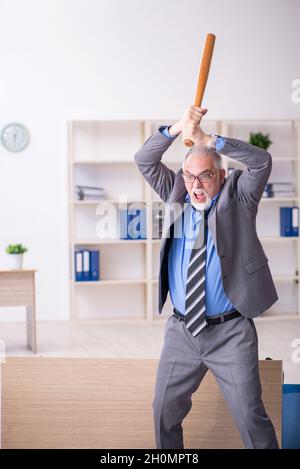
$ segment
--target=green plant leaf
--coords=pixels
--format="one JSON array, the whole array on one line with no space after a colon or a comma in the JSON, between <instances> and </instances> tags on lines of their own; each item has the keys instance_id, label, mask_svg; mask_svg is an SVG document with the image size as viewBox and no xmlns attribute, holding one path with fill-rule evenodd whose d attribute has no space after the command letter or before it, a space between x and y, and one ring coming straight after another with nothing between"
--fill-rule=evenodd
<instances>
[{"instance_id":1,"label":"green plant leaf","mask_svg":"<svg viewBox=\"0 0 300 469\"><path fill-rule=\"evenodd\" d=\"M24 246L22 244L18 243L19 244L10 244L5 248L6 253L11 254L22 254L28 251L28 249Z\"/></svg>"},{"instance_id":2,"label":"green plant leaf","mask_svg":"<svg viewBox=\"0 0 300 469\"><path fill-rule=\"evenodd\" d=\"M269 134L263 134L260 132L255 133L251 132L250 133L249 143L256 146L264 149L267 150L269 146L273 143L270 139L269 136Z\"/></svg>"}]
</instances>

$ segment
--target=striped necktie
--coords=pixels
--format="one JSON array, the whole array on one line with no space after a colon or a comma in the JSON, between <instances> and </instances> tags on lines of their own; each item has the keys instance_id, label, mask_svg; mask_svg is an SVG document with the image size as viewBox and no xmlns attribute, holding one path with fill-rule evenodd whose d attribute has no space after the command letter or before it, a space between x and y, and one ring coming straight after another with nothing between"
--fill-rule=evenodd
<instances>
[{"instance_id":1,"label":"striped necktie","mask_svg":"<svg viewBox=\"0 0 300 469\"><path fill-rule=\"evenodd\" d=\"M206 219L207 215L204 210L200 212L202 215L202 220L198 234L192 249L188 267L186 287L185 310L185 324L188 330L189 330L195 338L207 324L206 318L205 301L205 282L206 260L207 223Z\"/></svg>"}]
</instances>

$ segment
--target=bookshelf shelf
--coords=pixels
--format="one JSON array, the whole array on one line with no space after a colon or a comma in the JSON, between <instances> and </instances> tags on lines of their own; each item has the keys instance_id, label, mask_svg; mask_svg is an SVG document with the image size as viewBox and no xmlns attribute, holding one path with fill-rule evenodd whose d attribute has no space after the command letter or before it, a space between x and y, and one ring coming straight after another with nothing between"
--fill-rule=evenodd
<instances>
[{"instance_id":1,"label":"bookshelf shelf","mask_svg":"<svg viewBox=\"0 0 300 469\"><path fill-rule=\"evenodd\" d=\"M101 161L95 160L75 160L74 163L76 165L120 165L120 164L123 165L135 165L135 163L134 161L114 160L109 160L111 161L105 160Z\"/></svg>"},{"instance_id":2,"label":"bookshelf shelf","mask_svg":"<svg viewBox=\"0 0 300 469\"><path fill-rule=\"evenodd\" d=\"M298 201L298 197L296 196L294 197L263 197L260 202L260 203L269 202L267 203L275 202L273 203L289 202L293 202Z\"/></svg>"},{"instance_id":3,"label":"bookshelf shelf","mask_svg":"<svg viewBox=\"0 0 300 469\"><path fill-rule=\"evenodd\" d=\"M281 314L273 315L265 313L263 315L257 318L255 318L255 321L266 321L270 320L270 319L275 321L280 320L288 320L286 321L293 320L299 320L299 318L294 314Z\"/></svg>"},{"instance_id":4,"label":"bookshelf shelf","mask_svg":"<svg viewBox=\"0 0 300 469\"><path fill-rule=\"evenodd\" d=\"M81 281L79 282L73 281L73 283L76 288L79 287L83 286L92 287L97 287L101 286L114 285L141 284L145 284L147 281L146 277L142 279L105 279L98 281Z\"/></svg>"},{"instance_id":5,"label":"bookshelf shelf","mask_svg":"<svg viewBox=\"0 0 300 469\"><path fill-rule=\"evenodd\" d=\"M177 119L158 120L79 120L68 122L69 224L70 300L71 318L80 321L148 321L160 324L173 311L169 297L161 317L157 313L158 269L159 254L161 239L150 237L153 230L153 205L162 202L142 177L135 164L134 155L150 135L160 126L173 124ZM299 195L283 197L285 196L263 197L260 202L257 223L257 232L267 255L280 300L269 310L264 313L264 317L279 319L299 319L300 292L298 276L300 261L299 237L280 237L278 229L279 206L299 206L300 199ZM250 119L231 120L206 120L203 124L204 131L248 141L250 131L269 133L273 142L269 150L272 156L272 171L268 182L293 182L296 194L300 194L300 169L298 163L300 156L300 120ZM124 195L128 204L142 204L146 210L148 239L127 240L116 237L96 237L96 226L100 216L96 210L107 204L123 208ZM100 281L74 281L74 249L81 248L100 249ZM186 150L178 137L163 157L163 162L175 171L180 170ZM75 194L75 185L104 186L106 198L95 200L77 200ZM242 164L223 155L223 164L227 174L230 168L245 168Z\"/></svg>"},{"instance_id":6,"label":"bookshelf shelf","mask_svg":"<svg viewBox=\"0 0 300 469\"><path fill-rule=\"evenodd\" d=\"M285 237L283 236L260 236L260 238L262 241L263 242L279 242L281 243L294 241L298 241L299 238L294 236Z\"/></svg>"},{"instance_id":7,"label":"bookshelf shelf","mask_svg":"<svg viewBox=\"0 0 300 469\"><path fill-rule=\"evenodd\" d=\"M132 245L139 244L137 245L142 245L146 244L147 240L143 240L139 239L135 240L134 239L130 240L110 239L100 239L96 240L77 240L72 244L77 245L94 245L92 246L101 245L115 245L113 244L120 245L128 245L126 246Z\"/></svg>"},{"instance_id":8,"label":"bookshelf shelf","mask_svg":"<svg viewBox=\"0 0 300 469\"><path fill-rule=\"evenodd\" d=\"M273 275L273 279L276 281L282 282L287 281L299 281L299 279L300 277L296 275Z\"/></svg>"},{"instance_id":9,"label":"bookshelf shelf","mask_svg":"<svg viewBox=\"0 0 300 469\"><path fill-rule=\"evenodd\" d=\"M300 277L296 275L274 275L273 273L273 278L274 280L279 282L290 281L299 281ZM158 278L151 279L153 283L158 283Z\"/></svg>"},{"instance_id":10,"label":"bookshelf shelf","mask_svg":"<svg viewBox=\"0 0 300 469\"><path fill-rule=\"evenodd\" d=\"M98 205L102 203L107 203L118 204L120 201L122 204L122 200L114 199L103 199L99 200L94 200L90 201L84 200L76 200L70 201L71 204L78 205ZM127 203L131 204L138 203L146 204L146 200L139 199L133 200L135 199L129 199L128 198Z\"/></svg>"},{"instance_id":11,"label":"bookshelf shelf","mask_svg":"<svg viewBox=\"0 0 300 469\"><path fill-rule=\"evenodd\" d=\"M271 160L276 163L277 162L298 162L298 159L294 157L291 158L287 157L276 157Z\"/></svg>"}]
</instances>

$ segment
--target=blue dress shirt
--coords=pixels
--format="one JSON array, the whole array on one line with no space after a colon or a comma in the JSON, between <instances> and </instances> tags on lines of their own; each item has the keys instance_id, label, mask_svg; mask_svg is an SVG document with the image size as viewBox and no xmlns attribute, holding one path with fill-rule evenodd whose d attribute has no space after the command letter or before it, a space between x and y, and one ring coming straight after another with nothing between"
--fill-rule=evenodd
<instances>
[{"instance_id":1,"label":"blue dress shirt","mask_svg":"<svg viewBox=\"0 0 300 469\"><path fill-rule=\"evenodd\" d=\"M183 215L178 221L181 225L182 232L183 236L173 238L168 258L168 272L170 296L173 305L180 313L185 314L185 296L187 273L192 247L199 232L200 224L202 220L201 212L192 207L189 194L187 194L185 199L186 201ZM223 313L235 309L225 294L222 282L221 273L220 260L213 242L209 228L207 227L206 275L205 278L205 297L206 315L210 316ZM218 137L216 144L216 150L218 151L224 146L225 142L222 137ZM164 128L160 132L168 138L177 138L169 135L168 128ZM221 192L221 189L213 198L208 210L210 210Z\"/></svg>"}]
</instances>

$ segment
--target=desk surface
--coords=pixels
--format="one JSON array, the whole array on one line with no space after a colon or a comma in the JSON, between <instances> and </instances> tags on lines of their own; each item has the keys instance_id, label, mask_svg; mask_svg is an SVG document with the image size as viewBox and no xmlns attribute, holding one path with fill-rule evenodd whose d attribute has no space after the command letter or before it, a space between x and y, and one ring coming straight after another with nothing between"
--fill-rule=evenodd
<instances>
[{"instance_id":1,"label":"desk surface","mask_svg":"<svg viewBox=\"0 0 300 469\"><path fill-rule=\"evenodd\" d=\"M35 272L38 270L36 269L0 269L0 274L3 273L12 273L29 272Z\"/></svg>"}]
</instances>

